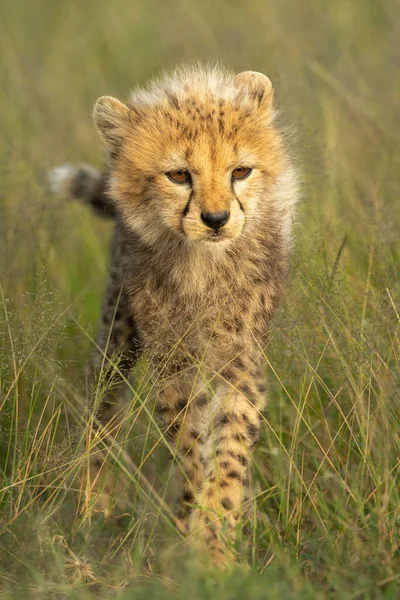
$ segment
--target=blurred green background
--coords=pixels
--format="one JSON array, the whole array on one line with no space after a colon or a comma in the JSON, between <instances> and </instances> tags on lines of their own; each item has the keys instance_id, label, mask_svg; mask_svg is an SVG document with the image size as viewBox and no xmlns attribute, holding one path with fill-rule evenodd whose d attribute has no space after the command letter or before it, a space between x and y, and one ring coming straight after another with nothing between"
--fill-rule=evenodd
<instances>
[{"instance_id":1,"label":"blurred green background","mask_svg":"<svg viewBox=\"0 0 400 600\"><path fill-rule=\"evenodd\" d=\"M80 598L97 595L125 597L262 598L276 598L399 598L400 495L399 490L400 424L400 243L400 5L398 0L213 0L141 0L87 1L15 0L0 4L0 303L0 593L6 598L29 593L31 598ZM221 577L218 587L189 563L181 572L179 554L163 554L174 534L147 528L143 514L133 500L127 525L111 524L82 515L71 498L79 486L76 434L80 424L86 360L90 354L106 276L110 225L97 219L78 203L58 201L47 192L46 169L59 163L81 161L101 166L101 146L90 116L96 98L104 93L125 99L132 88L183 62L199 61L219 62L236 72L248 69L263 71L273 80L282 124L293 129L293 152L302 176L303 199L299 214L290 280L284 301L274 321L269 357L269 409L254 465L261 494L248 536L251 570ZM155 472L164 465L162 457L154 461ZM69 465L65 473L57 471L57 464Z\"/></svg>"}]
</instances>

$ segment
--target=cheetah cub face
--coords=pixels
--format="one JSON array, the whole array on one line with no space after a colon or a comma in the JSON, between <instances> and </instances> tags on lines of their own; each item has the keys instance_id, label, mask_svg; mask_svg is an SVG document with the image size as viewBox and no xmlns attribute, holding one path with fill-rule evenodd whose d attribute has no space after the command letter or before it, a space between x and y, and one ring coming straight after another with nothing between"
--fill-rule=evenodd
<instances>
[{"instance_id":1,"label":"cheetah cub face","mask_svg":"<svg viewBox=\"0 0 400 600\"><path fill-rule=\"evenodd\" d=\"M191 244L222 248L240 236L250 235L283 167L282 141L273 124L272 95L272 84L266 76L253 72L242 73L233 78L227 73L224 79L214 77L212 71L206 76L190 77L190 87L182 77L153 84L149 90L139 90L133 93L127 105L112 97L101 97L94 107L94 120L108 151L110 169L109 192L126 224L148 244L156 244L163 235L174 236Z\"/></svg>"}]
</instances>

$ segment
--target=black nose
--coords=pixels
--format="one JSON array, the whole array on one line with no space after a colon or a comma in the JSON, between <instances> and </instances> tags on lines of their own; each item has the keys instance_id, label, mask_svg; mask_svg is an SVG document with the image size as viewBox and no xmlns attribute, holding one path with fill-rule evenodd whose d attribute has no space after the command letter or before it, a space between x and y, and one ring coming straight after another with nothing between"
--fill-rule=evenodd
<instances>
[{"instance_id":1,"label":"black nose","mask_svg":"<svg viewBox=\"0 0 400 600\"><path fill-rule=\"evenodd\" d=\"M228 211L223 211L225 212L215 213L208 212L200 214L204 223L209 227L216 230L222 227L228 220L230 215Z\"/></svg>"}]
</instances>

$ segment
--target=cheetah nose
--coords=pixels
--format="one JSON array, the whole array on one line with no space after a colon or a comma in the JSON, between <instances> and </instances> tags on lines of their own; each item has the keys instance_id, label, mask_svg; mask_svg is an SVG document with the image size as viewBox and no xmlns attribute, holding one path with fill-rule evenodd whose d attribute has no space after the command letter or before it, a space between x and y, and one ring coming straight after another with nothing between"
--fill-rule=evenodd
<instances>
[{"instance_id":1,"label":"cheetah nose","mask_svg":"<svg viewBox=\"0 0 400 600\"><path fill-rule=\"evenodd\" d=\"M204 223L209 227L215 230L217 230L225 225L229 218L230 214L227 210L223 212L217 213L206 212L201 214L201 217Z\"/></svg>"}]
</instances>

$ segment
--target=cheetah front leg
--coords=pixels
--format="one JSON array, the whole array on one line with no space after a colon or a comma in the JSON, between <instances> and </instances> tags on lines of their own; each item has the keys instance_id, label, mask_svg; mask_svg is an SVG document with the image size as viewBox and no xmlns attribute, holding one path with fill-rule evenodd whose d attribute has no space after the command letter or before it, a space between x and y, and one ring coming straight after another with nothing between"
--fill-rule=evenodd
<instances>
[{"instance_id":1,"label":"cheetah front leg","mask_svg":"<svg viewBox=\"0 0 400 600\"><path fill-rule=\"evenodd\" d=\"M203 461L205 469L205 479L198 503L199 507L192 515L190 526L191 534L209 551L213 563L219 566L226 566L234 557L233 541L235 528L241 514L250 483L250 453L258 438L260 429L260 413L265 403L265 389L261 365L252 363L244 364L243 359L239 359L221 373L223 380L218 384L216 392L211 404L210 426L203 453Z\"/></svg>"},{"instance_id":2,"label":"cheetah front leg","mask_svg":"<svg viewBox=\"0 0 400 600\"><path fill-rule=\"evenodd\" d=\"M187 533L188 529L188 521L192 510L192 506L197 502L197 498L203 484L203 466L201 460L201 453L204 436L203 437L202 425L204 418L204 407L207 402L205 395L193 393L193 386L187 381L183 382L176 379L164 385L159 389L158 406L158 411L162 414L165 427L165 434L173 453L179 463L180 476L182 487L178 503L178 510L177 515L178 525L182 532Z\"/></svg>"}]
</instances>

